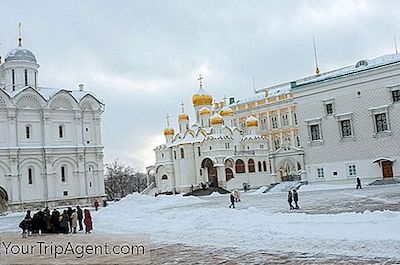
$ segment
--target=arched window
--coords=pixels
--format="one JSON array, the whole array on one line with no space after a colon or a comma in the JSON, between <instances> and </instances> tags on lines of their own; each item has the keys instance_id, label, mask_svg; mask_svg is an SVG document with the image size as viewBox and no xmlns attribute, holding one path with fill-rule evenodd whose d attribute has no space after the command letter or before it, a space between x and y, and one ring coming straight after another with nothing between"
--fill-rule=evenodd
<instances>
[{"instance_id":1,"label":"arched window","mask_svg":"<svg viewBox=\"0 0 400 265\"><path fill-rule=\"evenodd\" d=\"M15 91L15 71L13 68L12 73L12 90Z\"/></svg>"},{"instance_id":2,"label":"arched window","mask_svg":"<svg viewBox=\"0 0 400 265\"><path fill-rule=\"evenodd\" d=\"M25 129L25 133L26 139L30 139L31 137L31 126L30 125L26 125Z\"/></svg>"},{"instance_id":3,"label":"arched window","mask_svg":"<svg viewBox=\"0 0 400 265\"><path fill-rule=\"evenodd\" d=\"M263 161L263 171L267 171L267 166L266 161Z\"/></svg>"},{"instance_id":4,"label":"arched window","mask_svg":"<svg viewBox=\"0 0 400 265\"><path fill-rule=\"evenodd\" d=\"M28 168L28 184L33 184L33 169L32 168Z\"/></svg>"},{"instance_id":5,"label":"arched window","mask_svg":"<svg viewBox=\"0 0 400 265\"><path fill-rule=\"evenodd\" d=\"M239 159L235 162L235 169L236 173L245 173L245 166L243 160Z\"/></svg>"},{"instance_id":6,"label":"arched window","mask_svg":"<svg viewBox=\"0 0 400 265\"><path fill-rule=\"evenodd\" d=\"M162 178L162 180L167 180L168 179L167 175L163 175Z\"/></svg>"},{"instance_id":7,"label":"arched window","mask_svg":"<svg viewBox=\"0 0 400 265\"><path fill-rule=\"evenodd\" d=\"M185 155L184 154L184 148L180 148L181 155L181 159L184 159Z\"/></svg>"},{"instance_id":8,"label":"arched window","mask_svg":"<svg viewBox=\"0 0 400 265\"><path fill-rule=\"evenodd\" d=\"M35 71L34 76L34 84L36 88L37 86L37 74Z\"/></svg>"},{"instance_id":9,"label":"arched window","mask_svg":"<svg viewBox=\"0 0 400 265\"><path fill-rule=\"evenodd\" d=\"M258 163L258 172L262 172L262 164L259 160Z\"/></svg>"},{"instance_id":10,"label":"arched window","mask_svg":"<svg viewBox=\"0 0 400 265\"><path fill-rule=\"evenodd\" d=\"M64 138L64 126L63 125L59 125L59 138Z\"/></svg>"},{"instance_id":11,"label":"arched window","mask_svg":"<svg viewBox=\"0 0 400 265\"><path fill-rule=\"evenodd\" d=\"M249 173L255 172L255 167L254 160L250 158L248 161L248 172L251 172Z\"/></svg>"},{"instance_id":12,"label":"arched window","mask_svg":"<svg viewBox=\"0 0 400 265\"><path fill-rule=\"evenodd\" d=\"M26 68L24 71L25 86L29 85L28 84L28 72Z\"/></svg>"},{"instance_id":13,"label":"arched window","mask_svg":"<svg viewBox=\"0 0 400 265\"><path fill-rule=\"evenodd\" d=\"M66 182L66 166L61 166L61 180L62 182Z\"/></svg>"}]
</instances>

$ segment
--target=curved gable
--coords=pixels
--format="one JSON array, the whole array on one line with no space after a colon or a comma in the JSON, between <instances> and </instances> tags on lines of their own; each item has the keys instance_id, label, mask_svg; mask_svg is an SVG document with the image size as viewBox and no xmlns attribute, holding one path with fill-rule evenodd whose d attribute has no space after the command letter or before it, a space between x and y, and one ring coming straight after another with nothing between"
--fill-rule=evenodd
<instances>
[{"instance_id":1,"label":"curved gable","mask_svg":"<svg viewBox=\"0 0 400 265\"><path fill-rule=\"evenodd\" d=\"M34 89L30 87L26 87L18 93L12 98L12 100L17 107L17 108L24 109L39 109L46 105L46 100Z\"/></svg>"},{"instance_id":2,"label":"curved gable","mask_svg":"<svg viewBox=\"0 0 400 265\"><path fill-rule=\"evenodd\" d=\"M48 108L52 110L75 110L79 108L79 107L74 97L71 96L68 92L64 90L61 90L52 96L48 103Z\"/></svg>"},{"instance_id":3,"label":"curved gable","mask_svg":"<svg viewBox=\"0 0 400 265\"><path fill-rule=\"evenodd\" d=\"M93 96L91 94L87 94L80 100L79 105L83 110L99 110L101 109L103 104Z\"/></svg>"}]
</instances>

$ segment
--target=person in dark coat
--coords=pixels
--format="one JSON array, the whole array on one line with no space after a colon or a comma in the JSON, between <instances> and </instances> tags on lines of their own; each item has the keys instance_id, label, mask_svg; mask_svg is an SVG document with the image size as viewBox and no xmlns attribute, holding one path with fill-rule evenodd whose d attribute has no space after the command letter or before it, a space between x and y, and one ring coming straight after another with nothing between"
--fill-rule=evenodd
<instances>
[{"instance_id":1,"label":"person in dark coat","mask_svg":"<svg viewBox=\"0 0 400 265\"><path fill-rule=\"evenodd\" d=\"M29 210L27 210L26 216L24 218L20 223L19 226L23 231L22 232L22 237L25 238L31 231L31 211Z\"/></svg>"},{"instance_id":2,"label":"person in dark coat","mask_svg":"<svg viewBox=\"0 0 400 265\"><path fill-rule=\"evenodd\" d=\"M290 210L293 210L294 208L292 204L293 198L292 193L289 189L288 194L288 198L287 198L290 208Z\"/></svg>"},{"instance_id":3,"label":"person in dark coat","mask_svg":"<svg viewBox=\"0 0 400 265\"><path fill-rule=\"evenodd\" d=\"M69 232L69 217L67 209L66 211L65 209L63 213L60 217L60 227L61 231L65 234L68 234Z\"/></svg>"},{"instance_id":4,"label":"person in dark coat","mask_svg":"<svg viewBox=\"0 0 400 265\"><path fill-rule=\"evenodd\" d=\"M39 220L38 213L34 213L36 214L33 214L32 221L31 219L32 227L32 233L39 233Z\"/></svg>"},{"instance_id":5,"label":"person in dark coat","mask_svg":"<svg viewBox=\"0 0 400 265\"><path fill-rule=\"evenodd\" d=\"M298 202L298 194L296 189L294 189L293 192L293 200L295 204L295 209L299 209Z\"/></svg>"},{"instance_id":6,"label":"person in dark coat","mask_svg":"<svg viewBox=\"0 0 400 265\"><path fill-rule=\"evenodd\" d=\"M358 176L356 180L357 182L356 189L360 188L361 189L362 189L361 182L361 180Z\"/></svg>"},{"instance_id":7,"label":"person in dark coat","mask_svg":"<svg viewBox=\"0 0 400 265\"><path fill-rule=\"evenodd\" d=\"M234 209L235 207L235 198L234 193L233 191L230 195L230 199L231 205L230 203L229 208L233 207Z\"/></svg>"},{"instance_id":8,"label":"person in dark coat","mask_svg":"<svg viewBox=\"0 0 400 265\"><path fill-rule=\"evenodd\" d=\"M88 209L85 209L84 212L84 217L85 229L85 233L90 233L93 228L92 220L90 212Z\"/></svg>"},{"instance_id":9,"label":"person in dark coat","mask_svg":"<svg viewBox=\"0 0 400 265\"><path fill-rule=\"evenodd\" d=\"M83 229L83 223L82 225L83 217L83 212L79 205L77 207L78 221L79 227L79 231L82 231Z\"/></svg>"},{"instance_id":10,"label":"person in dark coat","mask_svg":"<svg viewBox=\"0 0 400 265\"><path fill-rule=\"evenodd\" d=\"M61 232L60 229L60 214L58 210L56 209L54 209L51 216L51 221L53 230L52 231L53 233L57 233Z\"/></svg>"},{"instance_id":11,"label":"person in dark coat","mask_svg":"<svg viewBox=\"0 0 400 265\"><path fill-rule=\"evenodd\" d=\"M67 209L69 224L69 228L70 228L69 232L72 233L72 220L71 216L73 211L71 207L68 207Z\"/></svg>"}]
</instances>

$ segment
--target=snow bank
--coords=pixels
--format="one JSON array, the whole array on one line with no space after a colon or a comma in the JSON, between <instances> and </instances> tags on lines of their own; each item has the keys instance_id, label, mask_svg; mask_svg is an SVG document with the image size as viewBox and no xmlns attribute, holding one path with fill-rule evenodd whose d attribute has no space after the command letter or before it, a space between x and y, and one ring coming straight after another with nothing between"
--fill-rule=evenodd
<instances>
[{"instance_id":1,"label":"snow bank","mask_svg":"<svg viewBox=\"0 0 400 265\"><path fill-rule=\"evenodd\" d=\"M379 256L400 258L398 234L400 236L400 213L387 211L313 215L302 213L270 213L250 205L245 209L228 209L225 196L212 198L215 200L223 200L225 206L211 205L209 201L197 197L167 196L150 197L143 195L134 194L109 207L93 213L95 233L148 233L154 243L159 244L165 243L169 244L180 243L193 246L236 247L250 251L261 249L266 249L270 252L279 252L284 249L288 251L348 255L361 255L371 257Z\"/></svg>"}]
</instances>

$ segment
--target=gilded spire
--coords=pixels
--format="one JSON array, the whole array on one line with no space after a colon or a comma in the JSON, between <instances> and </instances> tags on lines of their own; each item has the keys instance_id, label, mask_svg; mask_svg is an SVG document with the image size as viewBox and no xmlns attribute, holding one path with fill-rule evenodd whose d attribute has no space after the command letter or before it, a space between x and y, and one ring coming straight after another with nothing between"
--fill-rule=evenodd
<instances>
[{"instance_id":1,"label":"gilded spire","mask_svg":"<svg viewBox=\"0 0 400 265\"><path fill-rule=\"evenodd\" d=\"M394 41L395 49L395 53L398 54L397 44L396 35L394 35Z\"/></svg>"},{"instance_id":2,"label":"gilded spire","mask_svg":"<svg viewBox=\"0 0 400 265\"><path fill-rule=\"evenodd\" d=\"M166 118L166 122L168 128L170 125L169 119L169 115L167 113Z\"/></svg>"},{"instance_id":3,"label":"gilded spire","mask_svg":"<svg viewBox=\"0 0 400 265\"><path fill-rule=\"evenodd\" d=\"M202 74L199 74L199 78L197 79L199 82L199 87L202 88L203 86L202 80L205 78L200 75Z\"/></svg>"},{"instance_id":4,"label":"gilded spire","mask_svg":"<svg viewBox=\"0 0 400 265\"><path fill-rule=\"evenodd\" d=\"M314 53L315 61L316 68L315 72L318 77L320 75L320 71L318 65L317 53L316 49L315 38L313 38L313 40Z\"/></svg>"},{"instance_id":5,"label":"gilded spire","mask_svg":"<svg viewBox=\"0 0 400 265\"><path fill-rule=\"evenodd\" d=\"M22 28L22 23L19 23L18 26L19 33L18 38L18 47L22 47L22 33L21 26Z\"/></svg>"}]
</instances>

